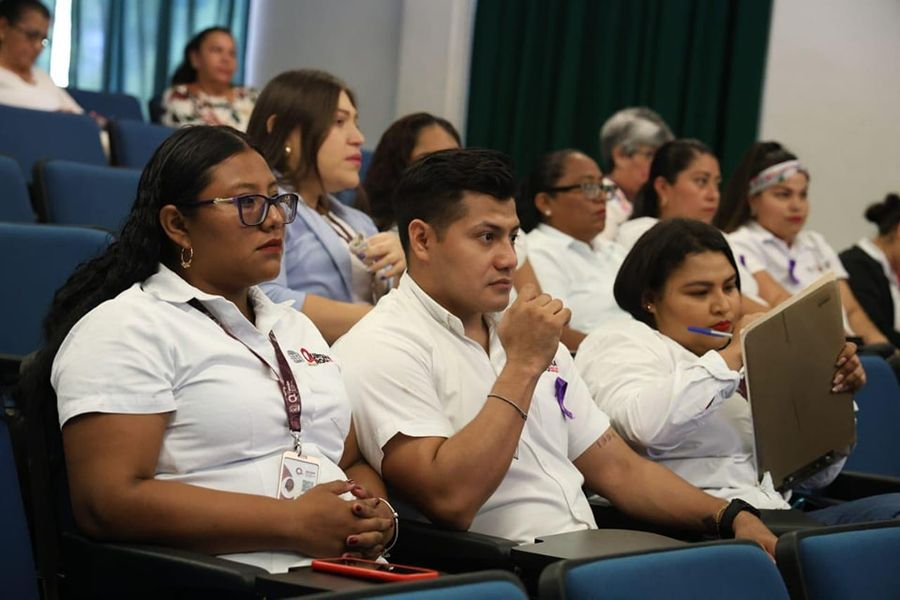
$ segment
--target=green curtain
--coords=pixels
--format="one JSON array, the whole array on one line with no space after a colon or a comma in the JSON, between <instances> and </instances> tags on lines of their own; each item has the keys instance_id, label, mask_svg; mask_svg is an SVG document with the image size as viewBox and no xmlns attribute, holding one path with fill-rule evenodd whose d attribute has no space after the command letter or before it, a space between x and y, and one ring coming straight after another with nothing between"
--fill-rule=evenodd
<instances>
[{"instance_id":1,"label":"green curtain","mask_svg":"<svg viewBox=\"0 0 900 600\"><path fill-rule=\"evenodd\" d=\"M491 147L509 152L522 176L541 153L565 147L576 147L599 159L599 128L607 117L623 107L643 105L658 111L679 137L695 137L709 144L718 154L724 174L730 172L756 136L767 47L772 0L485 0L478 0L470 76L467 145Z\"/></svg>"},{"instance_id":2,"label":"green curtain","mask_svg":"<svg viewBox=\"0 0 900 600\"><path fill-rule=\"evenodd\" d=\"M236 40L239 56L236 83L243 83L244 61L250 0L72 0L72 45L70 69L70 85L81 89L129 93L145 101L162 92L168 85L169 79L182 58L184 46L195 33L210 26L223 26L230 29Z\"/></svg>"}]
</instances>

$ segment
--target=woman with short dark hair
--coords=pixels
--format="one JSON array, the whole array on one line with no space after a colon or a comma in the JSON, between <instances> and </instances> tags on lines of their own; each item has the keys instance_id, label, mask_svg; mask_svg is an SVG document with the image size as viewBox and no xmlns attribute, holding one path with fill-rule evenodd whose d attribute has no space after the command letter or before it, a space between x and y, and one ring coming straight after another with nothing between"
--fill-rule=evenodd
<instances>
[{"instance_id":1,"label":"woman with short dark hair","mask_svg":"<svg viewBox=\"0 0 900 600\"><path fill-rule=\"evenodd\" d=\"M760 509L788 509L790 495L777 492L768 473L757 473L753 429L748 403L741 390L743 358L741 344L741 331L756 316L743 314L737 265L724 235L712 226L695 220L672 219L659 222L639 239L623 263L615 283L616 300L634 319L609 322L587 336L574 360L595 401L610 418L617 431L635 448L709 494L728 499L739 498ZM827 524L896 518L900 512L900 494L886 494L810 512L812 517ZM852 392L865 384L865 374L853 344L848 342L835 355L836 367L831 385L833 392ZM819 489L831 482L843 466L844 459L819 472L804 484L804 489ZM712 330L714 335L696 332L693 328ZM732 334L730 341L714 333Z\"/></svg>"}]
</instances>

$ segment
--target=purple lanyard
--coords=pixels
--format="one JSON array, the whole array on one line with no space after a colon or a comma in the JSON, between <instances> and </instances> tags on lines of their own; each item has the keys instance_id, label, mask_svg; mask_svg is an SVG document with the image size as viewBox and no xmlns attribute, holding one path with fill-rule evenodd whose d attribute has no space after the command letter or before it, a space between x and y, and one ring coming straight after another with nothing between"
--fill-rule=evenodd
<instances>
[{"instance_id":1,"label":"purple lanyard","mask_svg":"<svg viewBox=\"0 0 900 600\"><path fill-rule=\"evenodd\" d=\"M244 345L247 349L275 374L283 398L287 416L288 424L298 446L301 429L301 416L302 408L301 399L295 377L278 343L273 331L269 332L268 337L273 347L280 373L275 371L264 358L248 345L237 337L204 306L195 297L187 303L207 316L217 324L228 336Z\"/></svg>"}]
</instances>

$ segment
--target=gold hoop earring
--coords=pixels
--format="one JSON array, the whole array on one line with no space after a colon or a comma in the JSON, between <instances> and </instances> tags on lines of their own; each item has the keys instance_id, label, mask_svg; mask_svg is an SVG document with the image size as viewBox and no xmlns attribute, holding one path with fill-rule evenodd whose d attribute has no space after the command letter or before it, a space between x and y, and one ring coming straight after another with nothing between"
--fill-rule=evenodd
<instances>
[{"instance_id":1,"label":"gold hoop earring","mask_svg":"<svg viewBox=\"0 0 900 600\"><path fill-rule=\"evenodd\" d=\"M180 257L180 263L183 269L188 269L191 267L193 256L193 250L191 246L187 248L181 248ZM185 249L188 253L187 257L185 257Z\"/></svg>"}]
</instances>

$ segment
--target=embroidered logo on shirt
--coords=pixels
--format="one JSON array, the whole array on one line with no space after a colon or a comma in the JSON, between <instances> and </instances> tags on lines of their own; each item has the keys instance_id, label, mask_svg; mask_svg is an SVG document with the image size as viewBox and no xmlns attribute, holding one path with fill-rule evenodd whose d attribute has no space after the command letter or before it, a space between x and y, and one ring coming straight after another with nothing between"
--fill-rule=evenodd
<instances>
[{"instance_id":1,"label":"embroidered logo on shirt","mask_svg":"<svg viewBox=\"0 0 900 600\"><path fill-rule=\"evenodd\" d=\"M327 355L311 352L306 349L301 347L299 353L292 350L288 350L287 354L294 362L299 363L305 362L310 365L318 365L332 362L331 357Z\"/></svg>"},{"instance_id":2,"label":"embroidered logo on shirt","mask_svg":"<svg viewBox=\"0 0 900 600\"><path fill-rule=\"evenodd\" d=\"M559 368L557 363L554 358L551 362L547 368L546 371L552 373L557 373L559 372Z\"/></svg>"}]
</instances>

